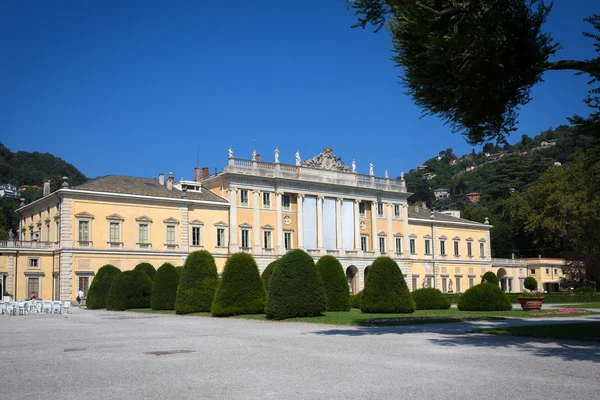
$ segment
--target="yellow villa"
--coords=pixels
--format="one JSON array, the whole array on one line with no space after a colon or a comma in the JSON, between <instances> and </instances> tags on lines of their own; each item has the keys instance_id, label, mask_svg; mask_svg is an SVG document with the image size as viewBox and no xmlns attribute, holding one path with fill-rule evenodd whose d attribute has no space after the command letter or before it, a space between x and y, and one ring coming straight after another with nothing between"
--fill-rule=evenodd
<instances>
[{"instance_id":1,"label":"yellow villa","mask_svg":"<svg viewBox=\"0 0 600 400\"><path fill-rule=\"evenodd\" d=\"M496 272L504 291L522 291L525 277L534 276L546 291L556 291L562 274L562 260L533 259L529 260L492 259L490 243L490 225L469 221L452 214L436 212L406 203L409 196L403 175L398 179L376 176L371 162L368 175L357 174L354 160L350 167L338 161L329 147L312 159L301 161L299 152L293 165L280 163L278 149L274 155L274 162L264 162L255 151L250 159L235 158L230 147L228 161L222 172L210 176L207 168L195 168L193 180L176 181L171 173L165 180L163 173L156 179L109 175L72 188L65 181L62 188L52 193L46 183L43 198L19 208L20 226L17 236L0 243L0 283L4 292L13 294L16 299L29 298L34 291L42 299L72 300L80 288L85 294L96 271L105 264L111 264L123 270L131 269L140 262L148 262L157 267L166 262L181 266L190 252L204 248L213 254L220 272L228 255L240 251L253 254L261 270L290 249L302 248L316 259L327 254L337 257L346 271L351 293L362 290L370 266L376 257L386 254L398 263L410 288L435 287L446 293L460 293L480 282L482 274L490 270Z\"/></svg>"}]
</instances>

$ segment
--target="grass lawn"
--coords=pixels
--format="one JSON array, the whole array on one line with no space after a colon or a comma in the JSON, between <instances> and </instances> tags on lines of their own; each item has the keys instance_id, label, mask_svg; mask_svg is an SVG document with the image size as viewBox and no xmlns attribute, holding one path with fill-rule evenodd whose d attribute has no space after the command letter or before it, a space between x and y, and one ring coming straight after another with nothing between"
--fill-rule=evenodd
<instances>
[{"instance_id":1,"label":"grass lawn","mask_svg":"<svg viewBox=\"0 0 600 400\"><path fill-rule=\"evenodd\" d=\"M590 302L590 303L570 304L553 305L553 307L568 308L585 308L583 309L590 308L596 308L600 309L600 302Z\"/></svg>"},{"instance_id":2,"label":"grass lawn","mask_svg":"<svg viewBox=\"0 0 600 400\"><path fill-rule=\"evenodd\" d=\"M549 310L536 313L519 310L483 312L477 312L461 311L454 308L446 310L423 310L410 314L375 314L363 313L358 309L352 309L348 312L327 312L324 316L291 318L284 321L319 323L323 324L365 326L415 325L433 323L447 323L480 320L489 320L509 318L526 318L571 316L575 314L562 314L557 310ZM240 315L232 318L267 320L265 313L253 315ZM174 314L174 311L154 311L150 309L136 309L127 311L147 313ZM212 317L209 312L188 314L194 316ZM586 315L593 314L590 312L582 312Z\"/></svg>"},{"instance_id":3,"label":"grass lawn","mask_svg":"<svg viewBox=\"0 0 600 400\"><path fill-rule=\"evenodd\" d=\"M502 335L525 336L540 338L571 339L576 340L589 340L600 341L600 322L583 322L585 323L562 324L551 324L545 325L527 326L500 328L489 328L476 330L475 332L480 333Z\"/></svg>"}]
</instances>

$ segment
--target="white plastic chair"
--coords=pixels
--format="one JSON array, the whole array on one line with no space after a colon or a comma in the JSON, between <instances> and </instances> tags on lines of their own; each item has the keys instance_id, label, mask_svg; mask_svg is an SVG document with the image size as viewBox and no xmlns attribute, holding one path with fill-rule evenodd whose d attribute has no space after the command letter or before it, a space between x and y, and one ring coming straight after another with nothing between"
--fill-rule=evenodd
<instances>
[{"instance_id":1,"label":"white plastic chair","mask_svg":"<svg viewBox=\"0 0 600 400\"><path fill-rule=\"evenodd\" d=\"M51 314L52 312L53 305L52 302L48 301L44 301L46 302L43 302L43 313L46 314L46 313Z\"/></svg>"},{"instance_id":2,"label":"white plastic chair","mask_svg":"<svg viewBox=\"0 0 600 400\"><path fill-rule=\"evenodd\" d=\"M53 304L52 313L61 314L61 302L59 301L55 301L51 304Z\"/></svg>"},{"instance_id":3,"label":"white plastic chair","mask_svg":"<svg viewBox=\"0 0 600 400\"><path fill-rule=\"evenodd\" d=\"M0 303L0 315L7 314L8 312L8 308L6 303Z\"/></svg>"},{"instance_id":4,"label":"white plastic chair","mask_svg":"<svg viewBox=\"0 0 600 400\"><path fill-rule=\"evenodd\" d=\"M35 311L38 313L42 313L43 307L43 302L41 301L37 301L35 307Z\"/></svg>"},{"instance_id":5,"label":"white plastic chair","mask_svg":"<svg viewBox=\"0 0 600 400\"><path fill-rule=\"evenodd\" d=\"M18 315L25 315L27 314L27 310L26 303L24 302L17 302L17 306L16 313Z\"/></svg>"},{"instance_id":6,"label":"white plastic chair","mask_svg":"<svg viewBox=\"0 0 600 400\"><path fill-rule=\"evenodd\" d=\"M71 302L69 301L65 301L63 304L62 309L62 313L65 314L71 314Z\"/></svg>"}]
</instances>

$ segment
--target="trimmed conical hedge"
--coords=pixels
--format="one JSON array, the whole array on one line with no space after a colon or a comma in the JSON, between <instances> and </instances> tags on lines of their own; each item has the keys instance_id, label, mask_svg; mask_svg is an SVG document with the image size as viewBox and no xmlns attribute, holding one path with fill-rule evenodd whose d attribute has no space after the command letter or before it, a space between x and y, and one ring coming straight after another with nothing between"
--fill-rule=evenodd
<instances>
[{"instance_id":1,"label":"trimmed conical hedge","mask_svg":"<svg viewBox=\"0 0 600 400\"><path fill-rule=\"evenodd\" d=\"M123 271L116 275L112 281L108 295L106 305L106 309L121 311L128 309L139 308L149 308L151 304L151 295L153 283L150 279L147 274L139 270Z\"/></svg>"},{"instance_id":2,"label":"trimmed conical hedge","mask_svg":"<svg viewBox=\"0 0 600 400\"><path fill-rule=\"evenodd\" d=\"M471 288L464 292L458 299L457 305L459 310L470 311L508 311L512 309L512 305L508 295L499 288L497 284L489 283L482 283Z\"/></svg>"},{"instance_id":3,"label":"trimmed conical hedge","mask_svg":"<svg viewBox=\"0 0 600 400\"><path fill-rule=\"evenodd\" d=\"M311 256L301 250L297 249L286 253L279 261L270 278L269 287L265 312L269 318L280 320L285 318L309 316L320 316L326 309L326 299L322 279Z\"/></svg>"},{"instance_id":4,"label":"trimmed conical hedge","mask_svg":"<svg viewBox=\"0 0 600 400\"><path fill-rule=\"evenodd\" d=\"M173 265L169 263L165 263L160 267L159 267L154 277L153 287L151 301L151 306L153 310L174 310L177 294L177 290L180 278L179 273Z\"/></svg>"},{"instance_id":5,"label":"trimmed conical hedge","mask_svg":"<svg viewBox=\"0 0 600 400\"><path fill-rule=\"evenodd\" d=\"M100 268L94 277L88 291L86 301L86 307L89 309L99 309L106 308L106 302L111 283L115 276L121 272L120 269L109 264L107 264Z\"/></svg>"},{"instance_id":6,"label":"trimmed conical hedge","mask_svg":"<svg viewBox=\"0 0 600 400\"><path fill-rule=\"evenodd\" d=\"M451 306L451 304L447 297L439 290L434 288L421 288L423 289L418 289L412 292L412 296L416 304L416 310L434 310L449 309Z\"/></svg>"},{"instance_id":7,"label":"trimmed conical hedge","mask_svg":"<svg viewBox=\"0 0 600 400\"><path fill-rule=\"evenodd\" d=\"M212 315L218 317L243 314L256 314L264 312L266 297L266 292L256 263L254 259L251 255L243 253L237 253L230 256L225 265L222 275L221 281L217 289L211 309Z\"/></svg>"},{"instance_id":8,"label":"trimmed conical hedge","mask_svg":"<svg viewBox=\"0 0 600 400\"><path fill-rule=\"evenodd\" d=\"M482 276L482 280L481 283L485 283L486 282L498 285L499 284L499 280L497 276L494 272L490 271L488 271Z\"/></svg>"},{"instance_id":9,"label":"trimmed conical hedge","mask_svg":"<svg viewBox=\"0 0 600 400\"><path fill-rule=\"evenodd\" d=\"M269 282L272 274L279 260L275 260L268 265L263 272L261 276L265 289L268 291Z\"/></svg>"},{"instance_id":10,"label":"trimmed conical hedge","mask_svg":"<svg viewBox=\"0 0 600 400\"><path fill-rule=\"evenodd\" d=\"M366 280L362 296L361 308L362 312L369 313L413 313L416 308L415 300L413 300L398 264L389 257L378 257L369 269L368 280Z\"/></svg>"},{"instance_id":11,"label":"trimmed conical hedge","mask_svg":"<svg viewBox=\"0 0 600 400\"><path fill-rule=\"evenodd\" d=\"M356 308L359 309L361 308L362 299L362 295L363 291L362 290L360 291L354 295L353 295L351 300L352 308Z\"/></svg>"},{"instance_id":12,"label":"trimmed conical hedge","mask_svg":"<svg viewBox=\"0 0 600 400\"><path fill-rule=\"evenodd\" d=\"M147 274L151 280L153 280L156 272L156 270L152 264L144 262L143 263L139 263L134 269L134 270L138 270L143 272Z\"/></svg>"},{"instance_id":13,"label":"trimmed conical hedge","mask_svg":"<svg viewBox=\"0 0 600 400\"><path fill-rule=\"evenodd\" d=\"M177 314L185 314L197 312L209 312L211 308L212 303L217 286L219 282L216 266L213 256L206 250L191 252L187 257L180 278L180 283L178 288L175 309Z\"/></svg>"},{"instance_id":14,"label":"trimmed conical hedge","mask_svg":"<svg viewBox=\"0 0 600 400\"><path fill-rule=\"evenodd\" d=\"M325 255L316 263L316 267L322 277L326 297L327 311L348 311L351 307L350 297L348 285L348 281L341 263L334 257L329 255Z\"/></svg>"}]
</instances>

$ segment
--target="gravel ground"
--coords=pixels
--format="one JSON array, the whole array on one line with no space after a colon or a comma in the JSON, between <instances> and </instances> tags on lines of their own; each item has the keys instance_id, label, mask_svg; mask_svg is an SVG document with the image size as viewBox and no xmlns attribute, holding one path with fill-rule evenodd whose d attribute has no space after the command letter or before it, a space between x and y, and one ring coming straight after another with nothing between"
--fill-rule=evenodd
<instances>
[{"instance_id":1,"label":"gravel ground","mask_svg":"<svg viewBox=\"0 0 600 400\"><path fill-rule=\"evenodd\" d=\"M549 340L469 334L464 333L477 327L548 323L543 320L519 320L374 328L346 327L301 323L288 323L83 310L76 309L69 317L31 314L17 317L0 316L0 399L193 399L208 398L215 399L295 399L299 398L338 399L453 399L472 398L495 399L517 398L540 399L597 398L600 372L600 343ZM587 320L600 320L599 316L561 319L562 323Z\"/></svg>"}]
</instances>

